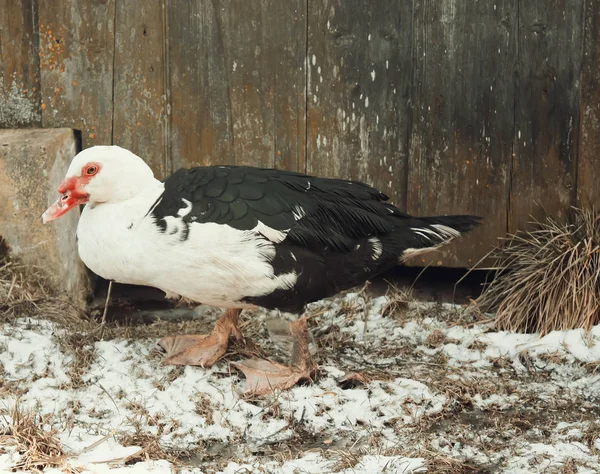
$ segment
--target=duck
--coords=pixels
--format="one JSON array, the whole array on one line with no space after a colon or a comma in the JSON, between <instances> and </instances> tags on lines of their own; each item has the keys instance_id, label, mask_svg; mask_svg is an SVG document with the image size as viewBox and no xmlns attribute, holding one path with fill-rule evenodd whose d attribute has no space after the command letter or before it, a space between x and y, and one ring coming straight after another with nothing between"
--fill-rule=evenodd
<instances>
[{"instance_id":1,"label":"duck","mask_svg":"<svg viewBox=\"0 0 600 474\"><path fill-rule=\"evenodd\" d=\"M320 177L279 169L221 165L181 168L161 182L143 159L125 148L113 145L88 147L74 157L58 190L59 197L42 215L42 222L46 224L83 205L77 227L77 248L80 258L91 271L108 281L159 288L170 298L182 298L200 304L221 308L223 312L210 334L176 334L163 337L157 343L164 353L163 364L210 367L225 355L231 338L242 342L243 336L238 324L242 310L257 307L299 315L288 324L293 343L290 365L282 364L269 359L249 359L234 363L246 376L245 392L258 395L291 388L300 381L314 376L318 368L309 350L310 337L307 317L302 315L306 305L335 295L372 279L420 253L432 251L470 231L481 223L482 217L471 215L415 217L398 210L384 193L369 185L358 181Z\"/></svg>"}]
</instances>

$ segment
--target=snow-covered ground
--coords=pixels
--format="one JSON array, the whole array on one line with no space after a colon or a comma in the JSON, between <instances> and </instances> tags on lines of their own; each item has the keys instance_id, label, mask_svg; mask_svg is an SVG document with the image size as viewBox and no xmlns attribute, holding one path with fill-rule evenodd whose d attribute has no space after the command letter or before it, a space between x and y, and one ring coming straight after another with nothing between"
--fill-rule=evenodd
<instances>
[{"instance_id":1,"label":"snow-covered ground","mask_svg":"<svg viewBox=\"0 0 600 474\"><path fill-rule=\"evenodd\" d=\"M243 396L243 376L228 364L242 356L240 349L211 368L160 366L161 356L153 351L156 338L113 337L98 340L42 319L21 319L0 326L0 433L10 434L11 414L16 404L21 413L36 412L38 422L48 431L54 430L67 456L58 465L93 473L248 472L281 473L543 472L600 473L600 326L587 335L578 330L539 336L492 332L486 324L475 324L459 306L395 302L385 297L366 299L355 293L311 306L311 312L320 313L313 328L320 371L314 381L282 393L256 398ZM264 321L273 315L257 312L246 315L246 334L257 334L255 341L271 354L284 356L267 336ZM0 472L8 472L23 459L7 436L0 447ZM181 325L161 323L157 335L172 334ZM363 373L365 384L343 380L351 373ZM202 323L208 330L216 314ZM61 472L58 467L44 472Z\"/></svg>"}]
</instances>

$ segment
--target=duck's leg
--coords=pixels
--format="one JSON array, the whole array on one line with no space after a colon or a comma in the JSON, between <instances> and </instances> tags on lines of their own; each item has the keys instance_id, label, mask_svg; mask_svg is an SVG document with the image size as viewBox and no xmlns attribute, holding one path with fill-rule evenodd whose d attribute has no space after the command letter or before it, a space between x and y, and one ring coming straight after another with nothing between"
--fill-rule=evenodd
<instances>
[{"instance_id":1,"label":"duck's leg","mask_svg":"<svg viewBox=\"0 0 600 474\"><path fill-rule=\"evenodd\" d=\"M229 336L233 335L235 339L239 341L243 339L242 334L237 325L241 309L227 309L217 322L211 334L205 335L182 335L168 336L161 339L158 343L166 352L166 357L162 362L163 365L199 365L203 367L209 367L222 357L225 353L228 346Z\"/></svg>"},{"instance_id":2,"label":"duck's leg","mask_svg":"<svg viewBox=\"0 0 600 474\"><path fill-rule=\"evenodd\" d=\"M290 330L293 340L291 365L287 366L264 359L251 359L232 364L242 371L246 378L245 390L247 394L263 395L278 389L283 390L291 388L299 381L303 379L309 379L316 372L317 367L311 357L309 350L309 342L308 323L306 317L290 323Z\"/></svg>"}]
</instances>

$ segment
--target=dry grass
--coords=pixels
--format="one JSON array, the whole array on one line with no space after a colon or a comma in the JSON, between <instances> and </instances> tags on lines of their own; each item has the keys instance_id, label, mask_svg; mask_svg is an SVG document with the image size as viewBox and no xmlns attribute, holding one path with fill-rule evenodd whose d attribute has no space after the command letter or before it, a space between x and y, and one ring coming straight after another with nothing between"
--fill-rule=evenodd
<instances>
[{"instance_id":1,"label":"dry grass","mask_svg":"<svg viewBox=\"0 0 600 474\"><path fill-rule=\"evenodd\" d=\"M437 474L473 474L481 471L478 467L471 465L468 461L458 460L441 454L432 449L421 448L416 450L408 450L404 447L400 446L393 448L386 449L380 452L368 446L362 446L351 449L337 450L328 450L338 459L332 471L337 472L343 470L352 470L361 462L362 456L370 454L381 454L387 456L400 456L412 458L422 458L429 472Z\"/></svg>"},{"instance_id":2,"label":"dry grass","mask_svg":"<svg viewBox=\"0 0 600 474\"><path fill-rule=\"evenodd\" d=\"M124 446L136 446L140 447L140 451L129 457L125 461L129 463L140 462L151 460L167 460L176 465L181 462L164 449L160 443L161 434L153 434L147 431L139 429L130 434L124 435L119 437L119 442Z\"/></svg>"},{"instance_id":3,"label":"dry grass","mask_svg":"<svg viewBox=\"0 0 600 474\"><path fill-rule=\"evenodd\" d=\"M445 333L435 328L428 336L424 342L425 346L431 348L435 348L446 343L447 342L447 338Z\"/></svg>"},{"instance_id":4,"label":"dry grass","mask_svg":"<svg viewBox=\"0 0 600 474\"><path fill-rule=\"evenodd\" d=\"M205 418L207 424L210 425L214 424L214 410L212 402L209 396L205 394L199 394L198 399L195 403L195 410L196 414Z\"/></svg>"},{"instance_id":5,"label":"dry grass","mask_svg":"<svg viewBox=\"0 0 600 474\"><path fill-rule=\"evenodd\" d=\"M382 310L382 316L387 317L391 317L400 320L408 313L409 304L415 301L412 288L401 288L389 282L389 289L386 294L388 301Z\"/></svg>"},{"instance_id":6,"label":"dry grass","mask_svg":"<svg viewBox=\"0 0 600 474\"><path fill-rule=\"evenodd\" d=\"M449 407L453 403L457 403L462 406L470 406L473 402L473 397L478 395L485 399L495 395L499 395L506 396L510 395L510 388L499 380L493 380L476 377L464 374L459 378L451 378L446 376L439 379L430 381L430 386L446 396L450 400Z\"/></svg>"},{"instance_id":7,"label":"dry grass","mask_svg":"<svg viewBox=\"0 0 600 474\"><path fill-rule=\"evenodd\" d=\"M167 448L161 443L161 439L165 433L166 425L159 417L151 418L145 407L140 406L138 416L134 419L130 419L131 425L133 431L117 436L119 443L124 446L135 446L141 449L124 459L118 460L123 463L130 464L151 460L166 460L173 464L176 473L183 465L182 459L188 458L197 452L202 451L204 447L203 443L199 442L196 448L189 450ZM156 431L149 431L148 426L156 427ZM171 427L175 427L175 419L170 422Z\"/></svg>"},{"instance_id":8,"label":"dry grass","mask_svg":"<svg viewBox=\"0 0 600 474\"><path fill-rule=\"evenodd\" d=\"M481 471L479 467L471 464L467 461L460 460L446 456L441 455L438 453L428 451L419 453L425 460L425 464L429 472L440 474L474 474Z\"/></svg>"},{"instance_id":9,"label":"dry grass","mask_svg":"<svg viewBox=\"0 0 600 474\"><path fill-rule=\"evenodd\" d=\"M585 431L583 436L583 440L589 448L594 455L600 455L600 451L595 445L596 441L600 439L600 422L596 421L592 421L587 427Z\"/></svg>"},{"instance_id":10,"label":"dry grass","mask_svg":"<svg viewBox=\"0 0 600 474\"><path fill-rule=\"evenodd\" d=\"M334 472L353 469L360 462L362 453L351 450L338 450L333 452L337 456L337 461L333 468Z\"/></svg>"},{"instance_id":11,"label":"dry grass","mask_svg":"<svg viewBox=\"0 0 600 474\"><path fill-rule=\"evenodd\" d=\"M551 331L583 328L587 331L600 322L600 215L591 210L574 209L567 224L561 224L549 217L543 222L536 222L534 230L518 233L506 239L504 246L495 250L492 255L497 262L495 277L475 302L475 308L483 312L496 311L496 327L501 330L546 334Z\"/></svg>"},{"instance_id":12,"label":"dry grass","mask_svg":"<svg viewBox=\"0 0 600 474\"><path fill-rule=\"evenodd\" d=\"M564 463L559 469L560 474L577 474L578 470L577 468L578 466L574 459L568 458Z\"/></svg>"},{"instance_id":13,"label":"dry grass","mask_svg":"<svg viewBox=\"0 0 600 474\"><path fill-rule=\"evenodd\" d=\"M87 334L75 333L67 333L55 336L61 346L63 353L72 355L73 359L68 371L71 382L70 384L72 388L81 388L84 384L83 377L88 371L96 356L96 352L94 344L96 338Z\"/></svg>"},{"instance_id":14,"label":"dry grass","mask_svg":"<svg viewBox=\"0 0 600 474\"><path fill-rule=\"evenodd\" d=\"M81 472L81 469L70 465L59 441L56 435L58 431L48 428L47 420L32 412L23 412L16 403L11 412L0 415L6 422L6 428L0 432L0 446L12 447L20 454L20 458L12 468L16 470L23 470L35 472L42 472L48 468L57 468L68 474Z\"/></svg>"},{"instance_id":15,"label":"dry grass","mask_svg":"<svg viewBox=\"0 0 600 474\"><path fill-rule=\"evenodd\" d=\"M84 312L72 304L66 296L57 294L47 283L48 280L41 269L23 265L16 261L10 261L5 258L0 258L0 322L13 320L17 318L43 314L47 319L69 325L78 324L87 318Z\"/></svg>"},{"instance_id":16,"label":"dry grass","mask_svg":"<svg viewBox=\"0 0 600 474\"><path fill-rule=\"evenodd\" d=\"M67 328L76 328L91 327L92 323L86 316L84 312L72 304L65 295L56 295L55 291L47 284L48 279L41 269L24 265L15 260L10 260L7 251L3 251L3 242L0 236L0 323L10 322L18 318L27 317L42 318L58 323ZM0 394L5 392L18 397L27 391L18 381L5 381L0 378ZM0 377L4 369L0 363Z\"/></svg>"}]
</instances>

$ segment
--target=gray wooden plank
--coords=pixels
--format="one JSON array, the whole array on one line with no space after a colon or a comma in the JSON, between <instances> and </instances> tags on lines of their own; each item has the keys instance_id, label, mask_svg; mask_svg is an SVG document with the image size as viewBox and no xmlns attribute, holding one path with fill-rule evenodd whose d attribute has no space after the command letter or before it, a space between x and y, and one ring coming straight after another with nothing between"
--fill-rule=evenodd
<instances>
[{"instance_id":1,"label":"gray wooden plank","mask_svg":"<svg viewBox=\"0 0 600 474\"><path fill-rule=\"evenodd\" d=\"M47 127L68 127L81 129L84 148L99 144L106 145L112 142L114 33L115 0L88 0L81 2L58 2L44 1L39 3L40 47L40 59L42 94L42 126Z\"/></svg>"},{"instance_id":2,"label":"gray wooden plank","mask_svg":"<svg viewBox=\"0 0 600 474\"><path fill-rule=\"evenodd\" d=\"M406 185L409 129L410 121L409 105L412 64L412 2L348 2L341 0L311 0L309 4L308 42L307 169L309 173L324 176L357 179L376 186L388 195L401 209L406 207Z\"/></svg>"},{"instance_id":3,"label":"gray wooden plank","mask_svg":"<svg viewBox=\"0 0 600 474\"><path fill-rule=\"evenodd\" d=\"M37 14L37 0L12 0L0 2L0 128L31 126L39 126L41 122L41 101L39 59L38 52L39 48Z\"/></svg>"},{"instance_id":4,"label":"gray wooden plank","mask_svg":"<svg viewBox=\"0 0 600 474\"><path fill-rule=\"evenodd\" d=\"M168 148L167 137L168 115L165 50L165 16L163 0L155 0L138 4L133 2L117 1L116 7L115 54L114 66L115 70L114 97L113 143L129 149L143 158L151 166L157 177L164 178L171 169L168 159Z\"/></svg>"},{"instance_id":5,"label":"gray wooden plank","mask_svg":"<svg viewBox=\"0 0 600 474\"><path fill-rule=\"evenodd\" d=\"M216 163L263 166L277 166L295 169L304 169L304 119L305 109L304 90L305 22L306 0L287 1L265 0L254 2L251 9L245 1L212 1L205 0L175 1L168 3L170 73L172 116L172 154L174 166Z\"/></svg>"},{"instance_id":6,"label":"gray wooden plank","mask_svg":"<svg viewBox=\"0 0 600 474\"><path fill-rule=\"evenodd\" d=\"M222 162L232 162L232 132L228 90L222 44L214 4L204 0L172 0L167 6L168 29L167 34L170 84L171 126L171 168L175 169L183 166L204 165Z\"/></svg>"},{"instance_id":7,"label":"gray wooden plank","mask_svg":"<svg viewBox=\"0 0 600 474\"><path fill-rule=\"evenodd\" d=\"M519 10L519 76L516 105L516 127L514 141L514 156L511 183L509 231L526 228L532 216L539 220L547 213L558 219L565 218L570 206L576 204L577 152L580 120L579 110L583 31L583 0L553 0L546 2L521 2Z\"/></svg>"},{"instance_id":8,"label":"gray wooden plank","mask_svg":"<svg viewBox=\"0 0 600 474\"><path fill-rule=\"evenodd\" d=\"M580 118L581 116L577 188L578 193L577 206L586 207L592 206L600 210L600 74L598 69L600 62L600 3L595 0L586 0L585 5L585 22L583 60L581 83Z\"/></svg>"},{"instance_id":9,"label":"gray wooden plank","mask_svg":"<svg viewBox=\"0 0 600 474\"><path fill-rule=\"evenodd\" d=\"M512 139L514 123L514 76L516 52L517 0L499 0L492 2L463 2L423 0L415 2L415 77L413 103L413 120L408 185L408 212L418 215L475 214L485 218L484 224L469 235L446 247L442 251L419 257L412 263L467 267L478 262L506 231Z\"/></svg>"},{"instance_id":10,"label":"gray wooden plank","mask_svg":"<svg viewBox=\"0 0 600 474\"><path fill-rule=\"evenodd\" d=\"M273 130L275 155L273 167L304 172L306 168L306 71L305 66L307 43L307 21L306 14L308 0L297 0L286 2L271 0L267 6L266 12L273 11L278 21L276 28L269 29L269 37L266 42L270 49L265 54L272 54L274 59L271 66L272 79L275 91L273 109ZM286 41L279 41L278 37L287 37ZM269 22L268 17L264 21Z\"/></svg>"}]
</instances>

